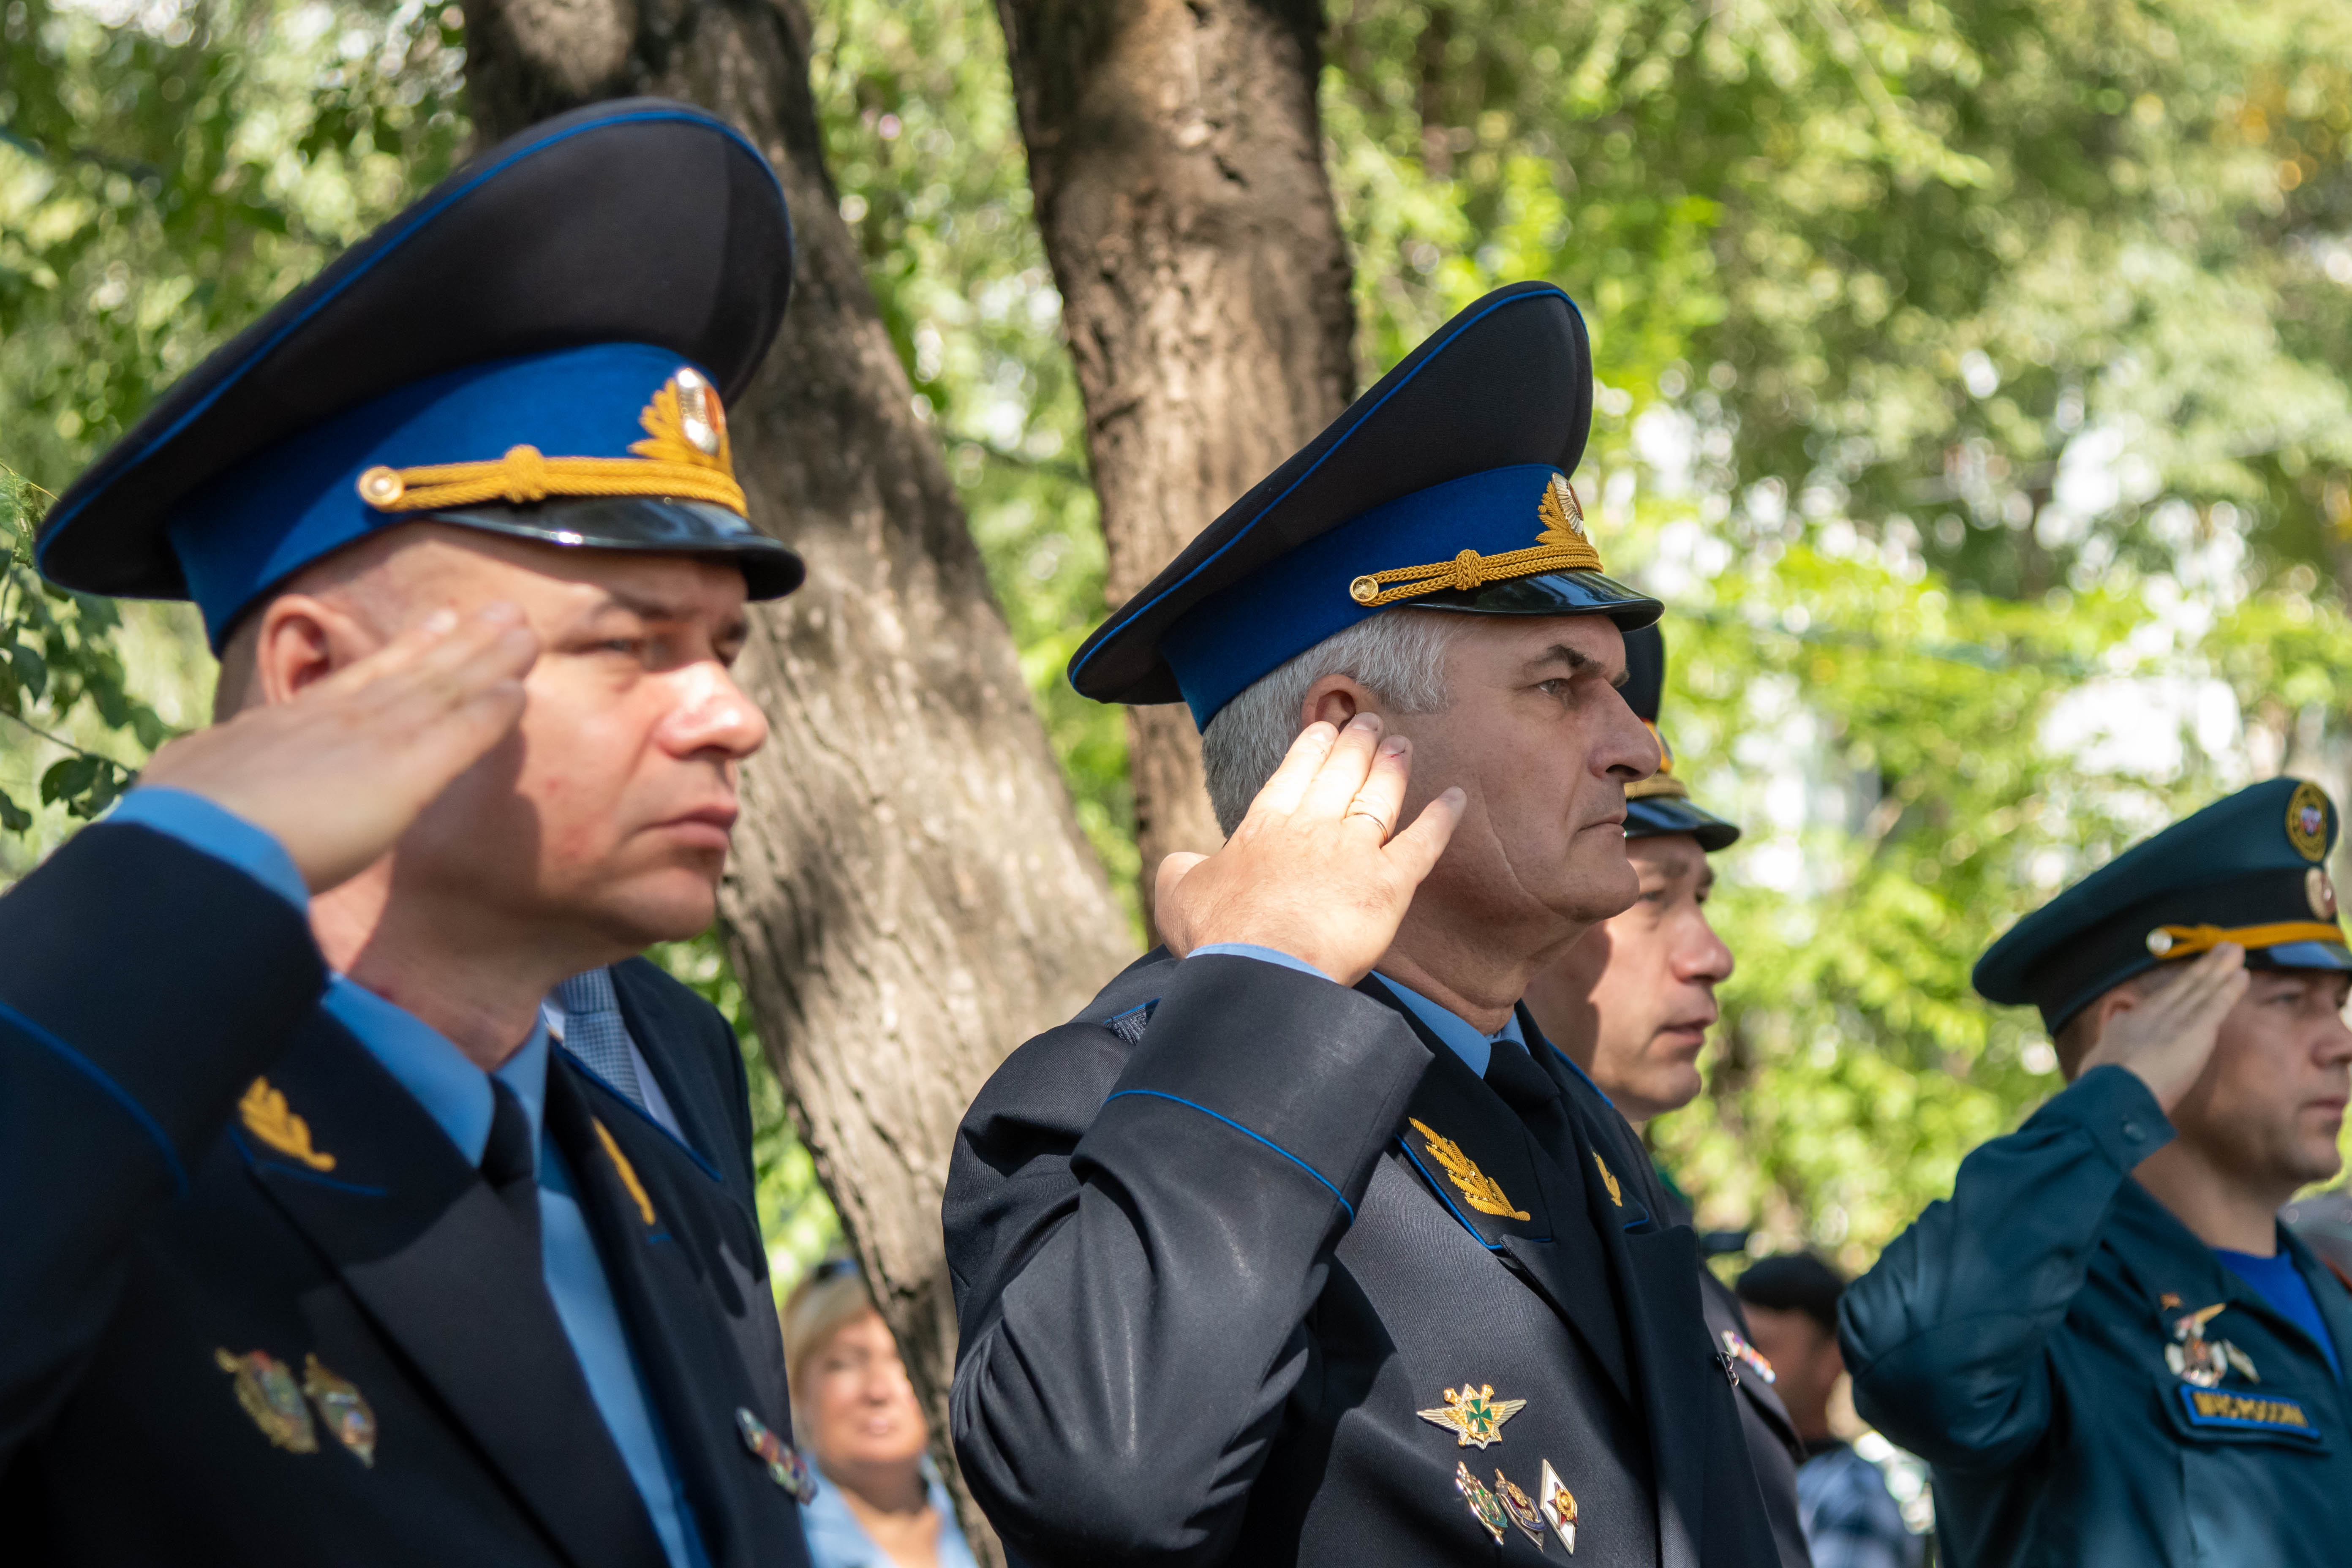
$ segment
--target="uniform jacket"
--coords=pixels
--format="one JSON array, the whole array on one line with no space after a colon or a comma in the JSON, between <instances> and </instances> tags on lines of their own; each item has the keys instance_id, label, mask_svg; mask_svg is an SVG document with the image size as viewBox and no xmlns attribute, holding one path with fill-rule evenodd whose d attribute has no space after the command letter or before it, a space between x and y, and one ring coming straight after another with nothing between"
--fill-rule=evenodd
<instances>
[{"instance_id":1,"label":"uniform jacket","mask_svg":"<svg viewBox=\"0 0 2352 1568\"><path fill-rule=\"evenodd\" d=\"M1791 1419L1775 1389L1732 1350L1749 1342L1749 1327L1735 1293L1702 1263L1699 1271L1702 1312L1711 1348L1726 1353L1725 1376L1736 1387L1742 1430L1782 1568L1812 1568L1800 1516L1795 1479L1801 1445ZM1692 1226L1693 1217L1685 1205L1667 1189L1636 1132L1591 1080L1556 1052L1542 1053L1565 1092L1578 1100L1617 1167L1637 1173L1648 1203L1667 1225ZM1532 1017L1522 1011L1522 1021L1533 1039Z\"/></svg>"},{"instance_id":2,"label":"uniform jacket","mask_svg":"<svg viewBox=\"0 0 2352 1568\"><path fill-rule=\"evenodd\" d=\"M660 1568L666 1559L546 1293L536 1247L427 1113L318 1005L326 973L300 913L260 883L174 838L133 825L96 825L0 900L0 1188L12 1220L0 1269L0 1499L12 1561L57 1563L562 1564L572 1568ZM745 1116L732 1037L687 993L638 966L622 966L624 1011L682 1121L709 1152L677 1142L557 1053L548 1068L546 1129L564 1153L703 1541L718 1568L805 1562L795 1507L737 1433L739 1406L789 1437L782 1355L750 1194ZM262 1388L233 1369L258 1350L302 1383L312 1362L358 1391L373 1413L373 1453L338 1442L322 1404L310 1414L311 1450L278 1446L247 1405ZM285 1102L257 1122L240 1103L262 1075Z\"/></svg>"},{"instance_id":3,"label":"uniform jacket","mask_svg":"<svg viewBox=\"0 0 2352 1568\"><path fill-rule=\"evenodd\" d=\"M1118 977L1081 1016L1024 1045L995 1073L962 1122L945 1197L946 1236L962 1336L951 1404L954 1441L972 1489L1018 1557L1032 1564L1563 1563L1508 1526L1498 1544L1455 1489L1458 1466L1492 1489L1498 1469L1532 1497L1548 1459L1579 1502L1578 1564L1769 1565L1776 1562L1727 1384L1700 1321L1696 1243L1688 1228L1663 1226L1601 1152L1578 1105L1557 1092L1518 1113L1371 980L1354 990L1247 957L1150 955ZM1526 1404L1482 1449L1418 1415L1465 1386ZM1501 1189L1507 1212L1483 1213L1444 1173L1439 1138Z\"/></svg>"},{"instance_id":4,"label":"uniform jacket","mask_svg":"<svg viewBox=\"0 0 2352 1568\"><path fill-rule=\"evenodd\" d=\"M2317 1346L2228 1268L2129 1174L2171 1131L2153 1094L2126 1068L2100 1067L2053 1098L2013 1134L1988 1142L1961 1163L1952 1199L1932 1205L1844 1296L1842 1334L1859 1413L1933 1467L1941 1542L1958 1568L2037 1563L2078 1568L2208 1564L2244 1568L2311 1568L2345 1563L2352 1544L2352 1404ZM2239 1347L2261 1381L2231 1372L2216 1388L2200 1388L2173 1373L2164 1352L2180 1316L2226 1302L2205 1332ZM2340 1354L2352 1353L2352 1297L2282 1227L2281 1237L2316 1299Z\"/></svg>"}]
</instances>

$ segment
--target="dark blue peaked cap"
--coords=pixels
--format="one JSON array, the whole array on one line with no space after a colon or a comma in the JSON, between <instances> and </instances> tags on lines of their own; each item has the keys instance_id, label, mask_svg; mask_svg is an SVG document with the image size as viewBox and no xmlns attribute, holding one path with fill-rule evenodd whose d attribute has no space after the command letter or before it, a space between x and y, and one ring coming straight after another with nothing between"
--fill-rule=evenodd
<instances>
[{"instance_id":1,"label":"dark blue peaked cap","mask_svg":"<svg viewBox=\"0 0 2352 1568\"><path fill-rule=\"evenodd\" d=\"M1675 773L1673 753L1658 724L1665 669L1665 651L1662 630L1654 625L1624 633L1628 679L1620 691L1635 715L1649 727L1659 746L1659 761L1655 773L1626 788L1625 837L1630 839L1676 835L1691 835L1706 853L1730 847L1742 835L1739 827L1700 808L1689 799L1687 787Z\"/></svg>"},{"instance_id":2,"label":"dark blue peaked cap","mask_svg":"<svg viewBox=\"0 0 2352 1568\"><path fill-rule=\"evenodd\" d=\"M106 595L196 599L217 647L241 612L292 572L379 528L429 519L566 545L723 557L740 564L755 598L789 593L803 578L799 558L748 524L722 407L749 384L779 329L791 289L793 237L780 183L755 147L719 119L683 104L636 99L598 105L544 122L480 155L334 261L186 376L58 500L37 532L38 564L58 584Z\"/></svg>"},{"instance_id":3,"label":"dark blue peaked cap","mask_svg":"<svg viewBox=\"0 0 2352 1568\"><path fill-rule=\"evenodd\" d=\"M1076 690L1098 700L1139 704L1187 701L1202 727L1239 691L1325 638L1391 605L1494 615L1607 615L1626 629L1654 622L1660 605L1604 575L1569 481L1589 437L1593 385L1586 329L1569 297L1549 283L1518 283L1491 293L1457 314L1359 398L1332 424L1215 520L1076 651L1068 673Z\"/></svg>"},{"instance_id":4,"label":"dark blue peaked cap","mask_svg":"<svg viewBox=\"0 0 2352 1568\"><path fill-rule=\"evenodd\" d=\"M2336 808L2321 787L2310 782L2283 776L2239 791L2132 847L2014 925L1981 957L1972 975L1977 991L1996 1004L2034 1004L2053 1033L2113 986L2158 966L2194 957L2226 941L2245 947L2250 967L2352 971L2352 957L2338 923L2336 893L2324 864L2340 831Z\"/></svg>"}]
</instances>

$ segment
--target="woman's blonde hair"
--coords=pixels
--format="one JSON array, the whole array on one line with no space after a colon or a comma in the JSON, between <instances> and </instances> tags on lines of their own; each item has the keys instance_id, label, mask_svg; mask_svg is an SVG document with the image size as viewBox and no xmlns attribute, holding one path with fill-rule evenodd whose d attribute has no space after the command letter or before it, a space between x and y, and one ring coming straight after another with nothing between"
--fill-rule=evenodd
<instances>
[{"instance_id":1,"label":"woman's blonde hair","mask_svg":"<svg viewBox=\"0 0 2352 1568\"><path fill-rule=\"evenodd\" d=\"M843 1328L874 1307L870 1293L854 1259L830 1258L812 1270L789 1292L781 1316L788 1381L797 1401L805 1386L804 1364Z\"/></svg>"}]
</instances>

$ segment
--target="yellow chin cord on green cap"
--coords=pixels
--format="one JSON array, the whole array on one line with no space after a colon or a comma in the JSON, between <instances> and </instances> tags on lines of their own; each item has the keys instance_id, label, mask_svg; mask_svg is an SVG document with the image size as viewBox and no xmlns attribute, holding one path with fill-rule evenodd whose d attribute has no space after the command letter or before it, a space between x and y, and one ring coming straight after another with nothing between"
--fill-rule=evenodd
<instances>
[{"instance_id":1,"label":"yellow chin cord on green cap","mask_svg":"<svg viewBox=\"0 0 2352 1568\"><path fill-rule=\"evenodd\" d=\"M2164 925L2150 931L2146 940L2149 952L2159 959L2170 962L2194 956L2222 943L2233 943L2251 951L2297 942L2345 943L2345 936L2338 925L2315 921L2287 921L2225 929L2210 925Z\"/></svg>"}]
</instances>

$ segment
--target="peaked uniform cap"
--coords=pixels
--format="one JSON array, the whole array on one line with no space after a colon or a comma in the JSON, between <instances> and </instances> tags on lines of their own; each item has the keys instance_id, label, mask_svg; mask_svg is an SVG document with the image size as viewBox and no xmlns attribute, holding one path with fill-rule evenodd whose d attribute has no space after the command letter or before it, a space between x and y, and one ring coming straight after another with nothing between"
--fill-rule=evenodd
<instances>
[{"instance_id":1,"label":"peaked uniform cap","mask_svg":"<svg viewBox=\"0 0 2352 1568\"><path fill-rule=\"evenodd\" d=\"M445 435L458 421L425 418L418 386L471 394L476 428L485 409L518 420L545 405L546 455L567 455L562 439L599 420L613 433L578 450L581 460L620 461L664 375L677 375L692 416L704 414L706 391L730 400L750 384L782 321L792 283L792 233L781 185L757 148L726 123L692 106L642 98L592 106L544 122L479 155L336 259L173 385L153 408L58 499L37 532L37 558L44 574L70 588L127 597L190 597L189 561L223 528L265 529L235 492L270 493L276 505L310 504L326 479L299 477L307 436L331 426L352 454L398 428ZM672 549L738 558L756 594L789 591L801 578L798 557L740 521L741 501L715 506L691 490L681 501L632 493L589 510L583 525L514 523L476 505L430 512L452 521L591 546ZM612 407L585 408L581 367L609 373L627 363L627 385L596 387ZM502 450L427 450L405 462L489 466ZM318 531L331 548L386 520L368 516ZM260 539L236 547L239 569L278 563ZM215 569L215 595L238 574ZM544 512L565 505L560 480ZM235 608L205 603L208 622Z\"/></svg>"},{"instance_id":2,"label":"peaked uniform cap","mask_svg":"<svg viewBox=\"0 0 2352 1568\"><path fill-rule=\"evenodd\" d=\"M1240 690L1298 653L1391 604L1486 614L1559 615L1605 613L1627 627L1655 620L1659 605L1604 575L1585 539L1581 511L1567 484L1587 444L1594 391L1590 350L1582 318L1557 286L1529 281L1497 289L1459 312L1350 405L1332 424L1221 514L1078 648L1068 669L1075 689L1097 700L1140 704L1187 700L1202 724Z\"/></svg>"},{"instance_id":3,"label":"peaked uniform cap","mask_svg":"<svg viewBox=\"0 0 2352 1568\"><path fill-rule=\"evenodd\" d=\"M1675 835L1691 835L1706 853L1727 847L1741 837L1741 828L1700 808L1689 799L1687 788L1675 772L1673 755L1659 725L1666 660L1663 631L1654 625L1624 632L1627 679L1620 693L1657 740L1661 757L1656 773L1627 788L1625 836L1629 839Z\"/></svg>"},{"instance_id":4,"label":"peaked uniform cap","mask_svg":"<svg viewBox=\"0 0 2352 1568\"><path fill-rule=\"evenodd\" d=\"M1983 954L1971 977L1979 993L1996 1004L2035 1004L2053 1033L2113 986L2165 963L2189 960L2226 941L2245 947L2250 968L2352 970L2352 957L2338 922L2336 892L2325 865L2341 826L2336 805L2315 783L2282 776L2240 790L2130 847L2017 922Z\"/></svg>"}]
</instances>

